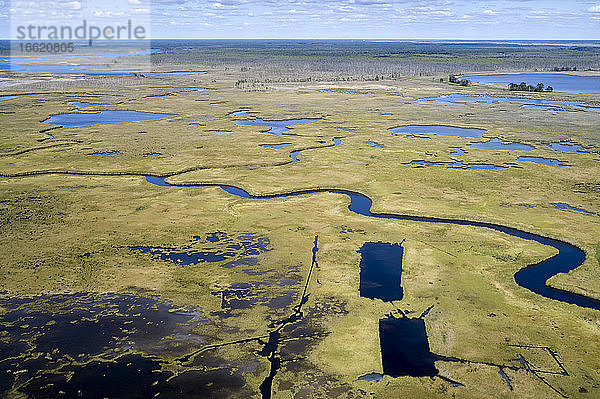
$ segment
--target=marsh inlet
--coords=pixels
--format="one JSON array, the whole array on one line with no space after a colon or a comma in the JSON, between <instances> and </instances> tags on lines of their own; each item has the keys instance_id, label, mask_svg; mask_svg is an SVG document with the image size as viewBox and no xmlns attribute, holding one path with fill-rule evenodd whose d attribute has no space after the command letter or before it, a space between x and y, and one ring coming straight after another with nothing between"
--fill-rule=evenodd
<instances>
[{"instance_id":1,"label":"marsh inlet","mask_svg":"<svg viewBox=\"0 0 600 399\"><path fill-rule=\"evenodd\" d=\"M151 121L173 116L175 114L166 114L147 112L114 110L91 112L85 112L69 113L54 115L40 123L55 125L59 125L65 127L86 127L98 124L106 124L143 121Z\"/></svg>"},{"instance_id":2,"label":"marsh inlet","mask_svg":"<svg viewBox=\"0 0 600 399\"><path fill-rule=\"evenodd\" d=\"M432 377L438 375L438 371L435 367L435 361L437 356L430 351L424 320L420 318L411 319L407 318L393 318L379 319L379 334L382 359L382 363L384 374L394 377L406 376L417 377L423 377L427 376Z\"/></svg>"},{"instance_id":3,"label":"marsh inlet","mask_svg":"<svg viewBox=\"0 0 600 399\"><path fill-rule=\"evenodd\" d=\"M402 300L403 296L403 289L401 286L401 281L403 250L402 244L379 243L367 242L360 249L361 256L360 267L360 293L361 297L386 301Z\"/></svg>"},{"instance_id":4,"label":"marsh inlet","mask_svg":"<svg viewBox=\"0 0 600 399\"><path fill-rule=\"evenodd\" d=\"M600 77L594 76L581 76L562 74L495 74L491 75L485 75L465 76L466 79L483 83L492 83L508 85L510 83L519 83L524 82L529 85L535 85L542 83L547 86L552 86L555 91L559 91L572 93L595 94L600 94Z\"/></svg>"}]
</instances>

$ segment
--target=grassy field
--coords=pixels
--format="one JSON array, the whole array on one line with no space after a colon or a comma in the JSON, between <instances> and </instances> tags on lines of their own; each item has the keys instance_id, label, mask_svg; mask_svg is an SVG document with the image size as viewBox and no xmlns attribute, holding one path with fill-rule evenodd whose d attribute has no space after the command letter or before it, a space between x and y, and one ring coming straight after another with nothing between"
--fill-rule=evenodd
<instances>
[{"instance_id":1,"label":"grassy field","mask_svg":"<svg viewBox=\"0 0 600 399\"><path fill-rule=\"evenodd\" d=\"M180 184L211 183L235 185L257 195L316 188L341 188L362 192L374 200L373 211L485 221L518 228L573 243L585 251L588 259L577 270L551 278L550 286L600 299L600 151L598 95L511 93L492 85L460 87L438 82L447 75L405 75L377 81L262 82L264 90L246 90L235 84L248 73L241 70L231 67L206 64L207 75L111 79L125 86L105 85L107 79L93 78L72 81L68 92L52 82L24 84L2 94L37 93L0 102L0 210L0 291L9 296L89 292L154 296L178 306L199 308L208 321L193 328L210 345L268 336L274 321L287 318L300 299L310 268L314 236L318 236L318 265L307 286L309 295L301 322L285 331L278 353L283 362L273 382L273 398L319 397L593 397L600 394L599 353L600 319L597 311L546 299L516 285L513 276L516 271L554 255L552 248L481 228L366 218L349 212L346 196L322 193L281 199L249 200L232 196L217 187L157 187L146 182L143 174L167 177L167 182ZM455 386L439 378L385 377L379 382L357 381L360 375L382 372L377 320L399 310L414 318L433 305L425 320L431 351L463 362L437 361L440 374L465 386ZM364 242L403 242L403 300L389 303L358 296L360 248ZM228 267L226 261L181 265L129 247L148 246L182 252L223 249L206 238L217 231L235 237L248 232L269 239L268 250L251 256L257 263ZM78 128L56 128L40 123L51 115L74 111L67 101L87 101L100 104L83 110L131 110L177 114L157 121L104 124ZM513 102L442 105L418 100L452 93L584 101L589 107L582 111L551 113L543 107L525 107ZM258 362L254 367L241 367L248 391L236 395L261 397L258 387L269 373L268 359L257 355L258 343L225 345L214 352L224 362ZM291 127L295 137L265 134L265 127L235 126L231 112L248 109L264 119L323 118L315 122ZM390 134L389 128L417 124L485 128L482 140L428 134L429 140ZM487 151L468 148L467 144L492 138L532 145L534 151ZM456 170L440 166L422 167L406 164L414 160L504 165L508 168L493 170ZM245 299L255 301L250 307L223 309L223 297L240 284L252 286ZM520 155L559 159L570 167L554 167L516 161ZM569 140L583 145L585 153L554 152L546 144ZM180 364L170 354L161 354L167 368L181 372ZM555 351L569 375L559 375L556 360L539 346ZM555 209L554 203L565 203L592 214ZM513 390L500 378L498 365L504 365ZM543 381L516 360L522 354ZM292 143L279 151L259 145ZM290 152L300 150L299 162L290 163ZM89 154L113 151L119 154L101 157ZM461 156L450 155L458 146L467 152ZM194 366L202 371L215 366L208 363ZM193 91L189 87L205 87L212 91ZM148 96L174 93L162 99ZM333 146L333 138L341 138L341 145ZM16 388L8 396L20 397Z\"/></svg>"}]
</instances>

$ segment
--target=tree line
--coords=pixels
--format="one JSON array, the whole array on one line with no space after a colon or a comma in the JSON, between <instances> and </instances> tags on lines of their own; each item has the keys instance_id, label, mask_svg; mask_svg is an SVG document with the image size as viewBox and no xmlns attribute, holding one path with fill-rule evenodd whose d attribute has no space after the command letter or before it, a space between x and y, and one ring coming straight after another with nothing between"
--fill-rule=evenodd
<instances>
[{"instance_id":1,"label":"tree line","mask_svg":"<svg viewBox=\"0 0 600 399\"><path fill-rule=\"evenodd\" d=\"M545 87L544 83L539 83L535 86L531 85L527 85L524 81L519 84L513 83L509 83L507 88L511 91L517 91L540 92L552 92L554 87L550 86Z\"/></svg>"}]
</instances>

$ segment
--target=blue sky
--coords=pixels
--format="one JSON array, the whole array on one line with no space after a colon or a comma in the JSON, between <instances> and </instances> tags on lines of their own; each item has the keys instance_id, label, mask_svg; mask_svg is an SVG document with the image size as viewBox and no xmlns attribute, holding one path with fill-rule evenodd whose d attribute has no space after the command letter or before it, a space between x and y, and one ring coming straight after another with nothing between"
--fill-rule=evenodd
<instances>
[{"instance_id":1,"label":"blue sky","mask_svg":"<svg viewBox=\"0 0 600 399\"><path fill-rule=\"evenodd\" d=\"M288 0L284 1L268 0L111 0L107 1L77 0L0 1L0 17L10 19L11 37L15 37L15 26L24 24L69 25L75 26L84 18L94 25L103 26L126 23L129 18L136 24L146 26L151 38L348 38L371 39L600 39L600 0L520 0L474 1L452 0L411 1L399 0Z\"/></svg>"}]
</instances>

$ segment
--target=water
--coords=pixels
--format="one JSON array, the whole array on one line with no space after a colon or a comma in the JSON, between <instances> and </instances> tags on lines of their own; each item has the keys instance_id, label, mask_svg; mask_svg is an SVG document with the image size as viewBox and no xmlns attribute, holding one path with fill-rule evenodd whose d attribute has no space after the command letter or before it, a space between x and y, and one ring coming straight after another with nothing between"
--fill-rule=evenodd
<instances>
[{"instance_id":1,"label":"water","mask_svg":"<svg viewBox=\"0 0 600 399\"><path fill-rule=\"evenodd\" d=\"M148 156L157 157L162 155L162 153L150 153L145 155Z\"/></svg>"},{"instance_id":2,"label":"water","mask_svg":"<svg viewBox=\"0 0 600 399\"><path fill-rule=\"evenodd\" d=\"M566 164L559 160L555 159L540 157L536 157L522 156L517 159L517 161L526 162L528 162L545 165L550 166L567 167L570 166Z\"/></svg>"},{"instance_id":3,"label":"water","mask_svg":"<svg viewBox=\"0 0 600 399\"><path fill-rule=\"evenodd\" d=\"M290 156L292 163L296 163L299 162L298 158L300 151L294 151L290 153Z\"/></svg>"},{"instance_id":4,"label":"water","mask_svg":"<svg viewBox=\"0 0 600 399\"><path fill-rule=\"evenodd\" d=\"M374 382L378 382L382 379L384 375L379 373L369 373L367 374L366 374L357 378L358 381Z\"/></svg>"},{"instance_id":5,"label":"water","mask_svg":"<svg viewBox=\"0 0 600 399\"><path fill-rule=\"evenodd\" d=\"M524 104L532 106L568 106L576 108L580 108L585 105L585 103L576 101L561 101L541 99L533 99L514 97L498 97L483 95L474 96L455 93L454 94L439 96L440 97L425 98L418 100L421 101L434 102L439 104L443 104L447 105L452 104L463 104L467 102L498 103L503 102L510 102Z\"/></svg>"},{"instance_id":6,"label":"water","mask_svg":"<svg viewBox=\"0 0 600 399\"><path fill-rule=\"evenodd\" d=\"M293 143L284 143L280 144L262 144L259 146L263 147L277 149L281 149L292 144Z\"/></svg>"},{"instance_id":7,"label":"water","mask_svg":"<svg viewBox=\"0 0 600 399\"><path fill-rule=\"evenodd\" d=\"M322 89L318 91L325 92L331 92L347 94L366 95L375 95L375 93L371 92L363 92L353 91L338 89Z\"/></svg>"},{"instance_id":8,"label":"water","mask_svg":"<svg viewBox=\"0 0 600 399\"><path fill-rule=\"evenodd\" d=\"M361 297L373 299L379 299L389 302L403 299L403 290L401 283L403 248L400 244L393 244L378 242L366 242L359 251L361 255L360 268L360 284L359 289Z\"/></svg>"},{"instance_id":9,"label":"water","mask_svg":"<svg viewBox=\"0 0 600 399\"><path fill-rule=\"evenodd\" d=\"M579 153L590 153L584 151L582 146L578 144L569 142L563 142L559 143L553 143L547 146L549 147L553 150L558 152Z\"/></svg>"},{"instance_id":10,"label":"water","mask_svg":"<svg viewBox=\"0 0 600 399\"><path fill-rule=\"evenodd\" d=\"M206 130L203 132L212 133L232 133L232 131L224 130Z\"/></svg>"},{"instance_id":11,"label":"water","mask_svg":"<svg viewBox=\"0 0 600 399\"><path fill-rule=\"evenodd\" d=\"M450 153L450 156L461 156L465 154L465 151L458 147L452 147L451 149L455 152Z\"/></svg>"},{"instance_id":12,"label":"water","mask_svg":"<svg viewBox=\"0 0 600 399\"><path fill-rule=\"evenodd\" d=\"M435 162L419 160L415 160L407 163L404 165L417 165L425 167L438 166L445 166L449 169L462 170L485 170L502 169L506 169L506 166L489 164L466 164L462 161L444 162Z\"/></svg>"},{"instance_id":13,"label":"water","mask_svg":"<svg viewBox=\"0 0 600 399\"><path fill-rule=\"evenodd\" d=\"M173 97L176 95L171 93L170 93L166 93L168 94L156 95L147 96L147 98L160 98Z\"/></svg>"},{"instance_id":14,"label":"water","mask_svg":"<svg viewBox=\"0 0 600 399\"><path fill-rule=\"evenodd\" d=\"M205 339L193 333L193 328L205 320L198 311L173 308L170 304L154 298L147 298L126 294L79 294L45 295L26 298L12 298L0 294L0 306L3 310L0 321L3 338L0 344L0 394L14 386L20 391L34 397L60 397L59 391L63 391L65 397L124 397L141 398L148 394L152 397L159 391L169 391L167 380L173 373L161 371L161 362L156 358L137 354L119 355L127 351L161 354L168 356L185 353L205 343Z\"/></svg>"},{"instance_id":15,"label":"water","mask_svg":"<svg viewBox=\"0 0 600 399\"><path fill-rule=\"evenodd\" d=\"M428 223L437 223L470 226L488 229L555 248L559 253L555 256L545 260L536 265L523 268L514 275L515 281L518 285L546 298L576 305L582 307L600 310L600 301L592 298L553 288L546 285L546 281L553 276L560 273L567 273L583 264L586 258L585 252L571 244L514 228L490 223L457 219L404 215L388 213L371 213L372 199L362 194L351 191L339 189L314 189L267 196L253 196L243 189L234 186L210 184L198 184L185 187L203 187L218 186L226 192L230 194L241 198L259 200L283 198L316 193L328 193L346 195L350 200L349 210L355 214L379 219L404 220ZM148 182L154 185L176 187L165 182L165 178L146 176Z\"/></svg>"},{"instance_id":16,"label":"water","mask_svg":"<svg viewBox=\"0 0 600 399\"><path fill-rule=\"evenodd\" d=\"M132 251L155 256L161 260L184 266L195 265L206 263L229 261L221 266L225 268L231 268L240 265L252 266L257 263L254 261L259 254L270 251L270 242L268 238L262 235L251 233L240 233L233 235L222 234L217 241L212 233L206 237L206 242L212 243L207 245L200 237L194 237L194 243L180 249L157 247L141 246L129 247Z\"/></svg>"},{"instance_id":17,"label":"water","mask_svg":"<svg viewBox=\"0 0 600 399\"><path fill-rule=\"evenodd\" d=\"M341 138L333 138L333 140L334 146L338 146L341 145Z\"/></svg>"},{"instance_id":18,"label":"water","mask_svg":"<svg viewBox=\"0 0 600 399\"><path fill-rule=\"evenodd\" d=\"M267 127L270 129L265 132L266 133L277 135L281 135L296 136L296 134L286 133L291 130L287 127L293 125L310 123L318 121L324 118L305 118L301 119L275 120L266 120L259 118L253 118L255 119L241 120L233 120L233 123L237 126L244 126Z\"/></svg>"},{"instance_id":19,"label":"water","mask_svg":"<svg viewBox=\"0 0 600 399\"><path fill-rule=\"evenodd\" d=\"M488 229L555 248L559 253L555 256L545 260L534 266L527 267L520 270L514 275L515 281L518 285L546 298L576 305L582 307L600 310L600 301L587 297L547 286L546 281L551 277L560 273L566 273L580 266L586 258L585 252L571 244L514 228L490 223L455 219L405 215L386 213L371 213L372 199L362 194L346 190L334 189L315 189L268 196L253 196L244 190L235 186L217 185L227 193L242 198L259 200L290 197L323 192L346 195L350 200L349 210L359 215L380 219L405 220L429 223L438 223L470 226ZM165 178L150 177L146 177L148 182L156 185L176 187L165 182ZM192 186L197 187L216 186L214 184L200 184Z\"/></svg>"},{"instance_id":20,"label":"water","mask_svg":"<svg viewBox=\"0 0 600 399\"><path fill-rule=\"evenodd\" d=\"M426 134L430 133L445 136L454 136L464 138L482 138L484 133L487 132L483 129L473 128L467 128L442 125L408 125L389 129L388 130L395 136L400 133L404 133L413 135L418 134Z\"/></svg>"},{"instance_id":21,"label":"water","mask_svg":"<svg viewBox=\"0 0 600 399\"><path fill-rule=\"evenodd\" d=\"M216 89L197 87L182 87L164 86L158 86L160 87L155 87L160 89L177 90L190 90L202 92L207 91L213 91Z\"/></svg>"},{"instance_id":22,"label":"water","mask_svg":"<svg viewBox=\"0 0 600 399\"><path fill-rule=\"evenodd\" d=\"M85 107L98 106L109 105L107 104L98 103L94 103L75 101L71 101L73 102L68 102L68 104L73 106L78 109L85 108Z\"/></svg>"},{"instance_id":23,"label":"water","mask_svg":"<svg viewBox=\"0 0 600 399\"><path fill-rule=\"evenodd\" d=\"M380 148L385 147L381 144L379 144L375 142L371 141L367 141L367 144L374 147L378 147Z\"/></svg>"},{"instance_id":24,"label":"water","mask_svg":"<svg viewBox=\"0 0 600 399\"><path fill-rule=\"evenodd\" d=\"M35 94L32 93L30 94L24 94L10 95L0 96L0 101L9 100L15 98L26 96L30 96Z\"/></svg>"},{"instance_id":25,"label":"water","mask_svg":"<svg viewBox=\"0 0 600 399\"><path fill-rule=\"evenodd\" d=\"M555 91L589 94L600 94L600 77L579 76L563 74L550 74L501 74L487 75L465 76L464 78L470 80L485 83L495 83L507 85L510 83L517 83L525 82L526 84L534 86L541 82L546 86L552 86Z\"/></svg>"},{"instance_id":26,"label":"water","mask_svg":"<svg viewBox=\"0 0 600 399\"><path fill-rule=\"evenodd\" d=\"M65 127L86 127L98 124L106 124L143 121L150 121L162 119L167 117L176 116L173 114L165 114L148 112L130 111L108 110L106 111L70 113L54 115L43 121L41 123L53 125L59 125Z\"/></svg>"},{"instance_id":27,"label":"water","mask_svg":"<svg viewBox=\"0 0 600 399\"><path fill-rule=\"evenodd\" d=\"M417 377L433 377L438 375L438 371L435 367L435 361L438 357L430 351L424 320L420 318L416 319L402 318L387 318L379 320L379 333L383 370L384 374L394 377L406 376Z\"/></svg>"},{"instance_id":28,"label":"water","mask_svg":"<svg viewBox=\"0 0 600 399\"><path fill-rule=\"evenodd\" d=\"M119 151L112 151L110 152L101 152L89 154L87 155L91 156L108 156L115 155L119 154Z\"/></svg>"},{"instance_id":29,"label":"water","mask_svg":"<svg viewBox=\"0 0 600 399\"><path fill-rule=\"evenodd\" d=\"M257 112L252 112L244 110L240 110L242 111L237 111L229 114L228 116L242 117L243 116L252 116L258 114Z\"/></svg>"},{"instance_id":30,"label":"water","mask_svg":"<svg viewBox=\"0 0 600 399\"><path fill-rule=\"evenodd\" d=\"M552 205L557 209L564 210L568 210L583 213L589 215L596 215L595 213L584 210L585 209L577 208L573 207L565 203L553 203Z\"/></svg>"},{"instance_id":31,"label":"water","mask_svg":"<svg viewBox=\"0 0 600 399\"><path fill-rule=\"evenodd\" d=\"M496 150L519 151L530 151L534 150L534 147L524 144L516 143L512 143L506 142L498 138L492 138L486 142L476 143L471 143L467 147L482 150Z\"/></svg>"},{"instance_id":32,"label":"water","mask_svg":"<svg viewBox=\"0 0 600 399\"><path fill-rule=\"evenodd\" d=\"M160 260L167 261L181 265L195 265L206 262L220 262L237 255L233 252L211 251L201 251L191 250L182 252L178 252L172 249L156 247L129 247L133 252L148 253L159 257Z\"/></svg>"}]
</instances>

